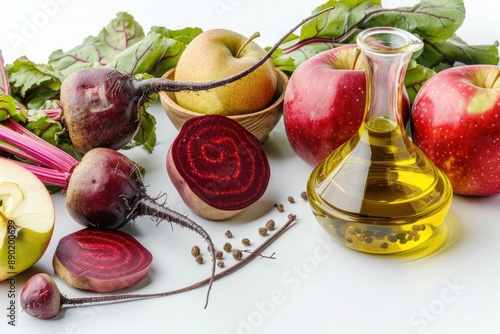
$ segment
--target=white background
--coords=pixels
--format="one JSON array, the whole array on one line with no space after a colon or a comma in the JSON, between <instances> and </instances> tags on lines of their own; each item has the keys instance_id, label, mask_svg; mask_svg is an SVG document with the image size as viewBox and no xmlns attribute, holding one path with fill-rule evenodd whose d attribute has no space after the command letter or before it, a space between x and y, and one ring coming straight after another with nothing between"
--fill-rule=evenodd
<instances>
[{"instance_id":1,"label":"white background","mask_svg":"<svg viewBox=\"0 0 500 334\"><path fill-rule=\"evenodd\" d=\"M315 221L307 204L298 198L311 171L310 167L297 158L288 144L282 123L274 130L265 145L272 168L271 183L263 198L244 213L226 222L208 222L191 213L179 198L168 177L164 165L166 152L176 133L158 104L149 108L159 121L158 144L152 156L138 150L126 153L147 168L148 191L154 196L166 191L169 207L188 214L207 229L218 246L225 242L224 231L230 228L235 235L234 244L243 237L249 237L255 246L263 240L256 232L271 217L281 226L290 212L299 216L298 223L267 250L268 255L276 251L276 260L258 259L240 271L215 283L208 308L204 310L206 288L166 298L78 309L68 309L57 319L46 321L33 319L17 310L16 328L7 325L7 283L0 283L0 327L2 333L231 333L382 333L386 334L443 333L498 333L500 313L499 289L500 271L498 257L500 250L499 195L486 198L470 198L455 196L446 225L449 235L433 255L421 258L371 256L347 249L332 242ZM46 62L51 51L61 48L65 50L79 44L87 35L94 35L120 11L128 11L148 31L151 26L158 25L174 29L197 25L205 30L220 27L231 29L247 35L260 30L259 44L267 47L312 11L322 1L270 0L108 1L34 0L4 3L0 23L0 46L7 64L23 54L35 62ZM205 246L198 236L164 223L157 226L147 218L141 218L125 227L153 253L154 260L150 276L136 287L127 291L142 293L163 291L185 286L207 277L210 269L206 251L206 265L196 265L190 254L191 245ZM491 43L500 38L497 16L500 5L494 0L480 1L466 0L467 17L458 34L470 44ZM65 212L63 195L57 194L54 199L57 210L57 221L53 239L42 260L31 269L17 277L17 293L31 275L37 272L53 273L51 262L57 239L80 228ZM56 278L63 293L70 297L95 295L70 288ZM412 5L418 1L382 1L385 7ZM284 203L286 212L278 213L272 206L277 202ZM285 199L291 194L298 202L290 205ZM12 43L13 35L24 37L21 43Z\"/></svg>"}]
</instances>

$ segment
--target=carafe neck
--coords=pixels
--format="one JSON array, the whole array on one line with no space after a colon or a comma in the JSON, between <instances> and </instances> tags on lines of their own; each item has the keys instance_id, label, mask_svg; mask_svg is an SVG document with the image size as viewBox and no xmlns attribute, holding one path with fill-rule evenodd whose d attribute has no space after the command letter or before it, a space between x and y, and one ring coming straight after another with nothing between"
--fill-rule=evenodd
<instances>
[{"instance_id":1,"label":"carafe neck","mask_svg":"<svg viewBox=\"0 0 500 334\"><path fill-rule=\"evenodd\" d=\"M389 131L398 126L403 126L402 115L402 107L404 84L404 78L409 61L413 53L422 48L423 43L413 35L403 30L395 28L374 28L363 31L358 35L357 40L360 50L364 57L367 88L367 96L364 120L364 125L375 131Z\"/></svg>"}]
</instances>

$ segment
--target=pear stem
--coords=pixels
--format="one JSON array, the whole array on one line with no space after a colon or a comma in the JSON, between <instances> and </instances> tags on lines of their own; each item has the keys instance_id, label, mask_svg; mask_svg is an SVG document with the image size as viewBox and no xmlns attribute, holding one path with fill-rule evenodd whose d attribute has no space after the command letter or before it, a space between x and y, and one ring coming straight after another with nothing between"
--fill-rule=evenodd
<instances>
[{"instance_id":1,"label":"pear stem","mask_svg":"<svg viewBox=\"0 0 500 334\"><path fill-rule=\"evenodd\" d=\"M356 67L358 60L360 59L361 51L359 48L356 48L356 52L355 59L353 63L352 69L353 71Z\"/></svg>"},{"instance_id":2,"label":"pear stem","mask_svg":"<svg viewBox=\"0 0 500 334\"><path fill-rule=\"evenodd\" d=\"M260 33L258 32L254 32L251 36L247 38L247 39L241 46L234 57L239 58L244 48L251 42L256 38L260 37Z\"/></svg>"},{"instance_id":3,"label":"pear stem","mask_svg":"<svg viewBox=\"0 0 500 334\"><path fill-rule=\"evenodd\" d=\"M495 78L491 83L490 87L488 88L492 89L495 85L498 80L499 80L500 76L500 69L497 69L497 72Z\"/></svg>"}]
</instances>

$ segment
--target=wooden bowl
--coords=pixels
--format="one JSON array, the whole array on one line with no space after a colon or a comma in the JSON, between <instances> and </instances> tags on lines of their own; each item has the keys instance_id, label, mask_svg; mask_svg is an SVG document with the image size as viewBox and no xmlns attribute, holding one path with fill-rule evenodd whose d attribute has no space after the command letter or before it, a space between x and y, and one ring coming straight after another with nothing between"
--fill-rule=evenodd
<instances>
[{"instance_id":1,"label":"wooden bowl","mask_svg":"<svg viewBox=\"0 0 500 334\"><path fill-rule=\"evenodd\" d=\"M282 113L284 95L288 79L287 75L279 69L276 69L278 76L276 98L274 102L268 107L260 111L239 115L230 115L229 117L236 121L252 133L262 142L266 140L269 134L280 120ZM159 94L161 103L168 117L178 131L187 119L205 114L196 112L185 109L177 104L174 92L160 92ZM175 67L165 73L162 77L167 79L174 80Z\"/></svg>"}]
</instances>

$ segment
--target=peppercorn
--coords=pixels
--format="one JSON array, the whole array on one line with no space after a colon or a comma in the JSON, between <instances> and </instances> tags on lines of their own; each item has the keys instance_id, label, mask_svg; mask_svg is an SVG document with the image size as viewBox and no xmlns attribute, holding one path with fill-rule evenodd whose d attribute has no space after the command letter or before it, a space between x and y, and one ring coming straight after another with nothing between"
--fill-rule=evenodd
<instances>
[{"instance_id":1,"label":"peppercorn","mask_svg":"<svg viewBox=\"0 0 500 334\"><path fill-rule=\"evenodd\" d=\"M191 250L191 253L193 257L198 257L196 256L200 255L200 248L197 246L193 246Z\"/></svg>"},{"instance_id":2,"label":"peppercorn","mask_svg":"<svg viewBox=\"0 0 500 334\"><path fill-rule=\"evenodd\" d=\"M307 200L308 199L307 194L305 191L302 191L300 195L300 196L303 200Z\"/></svg>"},{"instance_id":3,"label":"peppercorn","mask_svg":"<svg viewBox=\"0 0 500 334\"><path fill-rule=\"evenodd\" d=\"M237 260L240 260L242 257L242 251L238 249L234 249L232 252L233 258Z\"/></svg>"},{"instance_id":4,"label":"peppercorn","mask_svg":"<svg viewBox=\"0 0 500 334\"><path fill-rule=\"evenodd\" d=\"M258 229L260 235L262 236L266 236L268 231L266 228L261 227L260 229L259 227L259 231Z\"/></svg>"},{"instance_id":5,"label":"peppercorn","mask_svg":"<svg viewBox=\"0 0 500 334\"><path fill-rule=\"evenodd\" d=\"M218 260L217 265L219 268L223 268L225 265L223 261L219 261Z\"/></svg>"},{"instance_id":6,"label":"peppercorn","mask_svg":"<svg viewBox=\"0 0 500 334\"><path fill-rule=\"evenodd\" d=\"M265 226L266 229L270 231L275 229L275 221L271 219L272 220L267 221L266 225Z\"/></svg>"},{"instance_id":7,"label":"peppercorn","mask_svg":"<svg viewBox=\"0 0 500 334\"><path fill-rule=\"evenodd\" d=\"M250 240L247 238L243 238L241 241L241 243L245 246L249 246L250 244Z\"/></svg>"},{"instance_id":8,"label":"peppercorn","mask_svg":"<svg viewBox=\"0 0 500 334\"><path fill-rule=\"evenodd\" d=\"M288 198L287 198L289 203L294 203L295 201L293 197L292 196L288 196Z\"/></svg>"},{"instance_id":9,"label":"peppercorn","mask_svg":"<svg viewBox=\"0 0 500 334\"><path fill-rule=\"evenodd\" d=\"M200 255L199 255L195 257L195 261L199 264L202 264L204 261L202 256Z\"/></svg>"},{"instance_id":10,"label":"peppercorn","mask_svg":"<svg viewBox=\"0 0 500 334\"><path fill-rule=\"evenodd\" d=\"M232 232L229 230L228 229L225 233L225 236L228 238L232 238L233 236Z\"/></svg>"},{"instance_id":11,"label":"peppercorn","mask_svg":"<svg viewBox=\"0 0 500 334\"><path fill-rule=\"evenodd\" d=\"M278 212L284 212L284 208L283 204L279 203L278 203L276 204L275 205L276 209L277 207Z\"/></svg>"},{"instance_id":12,"label":"peppercorn","mask_svg":"<svg viewBox=\"0 0 500 334\"><path fill-rule=\"evenodd\" d=\"M228 242L227 242L223 245L223 248L226 252L230 252L232 249L232 245Z\"/></svg>"},{"instance_id":13,"label":"peppercorn","mask_svg":"<svg viewBox=\"0 0 500 334\"><path fill-rule=\"evenodd\" d=\"M216 251L215 255L217 260L218 258L219 260L223 258L223 252L221 251Z\"/></svg>"}]
</instances>

